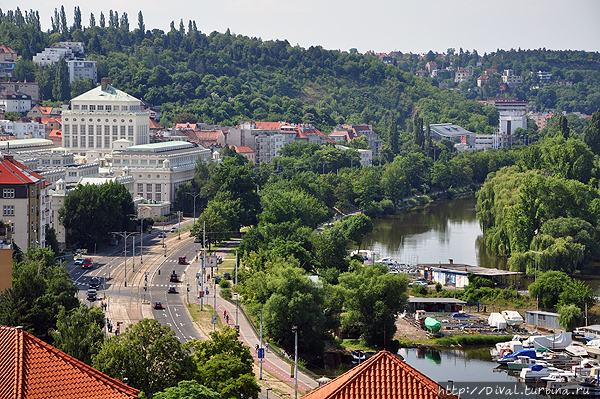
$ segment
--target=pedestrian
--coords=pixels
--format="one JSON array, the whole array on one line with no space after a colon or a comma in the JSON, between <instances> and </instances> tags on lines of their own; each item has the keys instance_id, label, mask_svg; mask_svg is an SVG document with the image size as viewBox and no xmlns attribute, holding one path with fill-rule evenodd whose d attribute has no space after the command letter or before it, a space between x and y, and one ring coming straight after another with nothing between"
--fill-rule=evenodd
<instances>
[{"instance_id":1,"label":"pedestrian","mask_svg":"<svg viewBox=\"0 0 600 399\"><path fill-rule=\"evenodd\" d=\"M228 316L227 315L227 313L225 309L224 311L224 317Z\"/></svg>"},{"instance_id":2,"label":"pedestrian","mask_svg":"<svg viewBox=\"0 0 600 399\"><path fill-rule=\"evenodd\" d=\"M228 325L229 322L229 315L226 315L226 321Z\"/></svg>"},{"instance_id":3,"label":"pedestrian","mask_svg":"<svg viewBox=\"0 0 600 399\"><path fill-rule=\"evenodd\" d=\"M257 353L259 349L259 344L255 344L257 345L255 346Z\"/></svg>"},{"instance_id":4,"label":"pedestrian","mask_svg":"<svg viewBox=\"0 0 600 399\"><path fill-rule=\"evenodd\" d=\"M269 344L267 341L265 345L266 346L266 350L268 353Z\"/></svg>"}]
</instances>

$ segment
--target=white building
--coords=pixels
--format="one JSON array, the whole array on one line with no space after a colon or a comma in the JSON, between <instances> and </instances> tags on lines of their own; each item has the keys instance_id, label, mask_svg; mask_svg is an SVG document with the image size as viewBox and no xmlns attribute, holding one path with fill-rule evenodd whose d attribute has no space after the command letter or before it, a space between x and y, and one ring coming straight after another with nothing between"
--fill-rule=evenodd
<instances>
[{"instance_id":1,"label":"white building","mask_svg":"<svg viewBox=\"0 0 600 399\"><path fill-rule=\"evenodd\" d=\"M84 156L95 154L97 158L101 158L113 151L113 142L122 139L128 140L134 145L141 145L149 143L149 112L142 109L140 100L111 86L109 78L103 78L101 85L71 100L69 110L62 110L62 116L63 130L62 145L77 154Z\"/></svg>"},{"instance_id":2,"label":"white building","mask_svg":"<svg viewBox=\"0 0 600 399\"><path fill-rule=\"evenodd\" d=\"M46 126L43 124L35 121L27 122L15 122L8 120L0 120L0 129L9 134L13 135L18 139L45 139L45 130Z\"/></svg>"},{"instance_id":3,"label":"white building","mask_svg":"<svg viewBox=\"0 0 600 399\"><path fill-rule=\"evenodd\" d=\"M69 71L69 78L71 83L78 78L85 79L91 79L94 84L97 82L97 68L96 61L92 61L78 58L75 59L69 60L68 59L67 64Z\"/></svg>"},{"instance_id":4,"label":"white building","mask_svg":"<svg viewBox=\"0 0 600 399\"><path fill-rule=\"evenodd\" d=\"M489 98L486 104L495 106L499 110L500 122L499 131L501 134L512 135L517 128L527 129L527 120L526 113L527 103L524 101L520 101L515 98Z\"/></svg>"},{"instance_id":5,"label":"white building","mask_svg":"<svg viewBox=\"0 0 600 399\"><path fill-rule=\"evenodd\" d=\"M358 152L360 156L360 165L363 166L372 166L372 150L358 149L353 149L353 150ZM335 145L335 147L344 151L348 151L352 148L341 145Z\"/></svg>"},{"instance_id":6,"label":"white building","mask_svg":"<svg viewBox=\"0 0 600 399\"><path fill-rule=\"evenodd\" d=\"M157 143L129 146L120 150L116 150L105 158L107 162L116 175L129 171L135 180L134 197L140 197L158 202L167 201L174 202L177 188L193 179L195 168L198 158L202 158L206 162L210 161L212 155L210 150L190 142L180 141L169 141Z\"/></svg>"},{"instance_id":7,"label":"white building","mask_svg":"<svg viewBox=\"0 0 600 399\"><path fill-rule=\"evenodd\" d=\"M31 97L32 104L37 104L39 100L39 84L35 82L0 82L0 92L7 91L11 91L28 95Z\"/></svg>"},{"instance_id":8,"label":"white building","mask_svg":"<svg viewBox=\"0 0 600 399\"><path fill-rule=\"evenodd\" d=\"M510 69L508 69L503 71L503 73L502 77L503 83L510 85L508 86L520 85L524 83L524 77L520 76L514 74L514 70Z\"/></svg>"},{"instance_id":9,"label":"white building","mask_svg":"<svg viewBox=\"0 0 600 399\"><path fill-rule=\"evenodd\" d=\"M23 93L19 93L12 91L5 91L0 93L0 109L4 112L28 112L32 107L32 101L31 96Z\"/></svg>"}]
</instances>

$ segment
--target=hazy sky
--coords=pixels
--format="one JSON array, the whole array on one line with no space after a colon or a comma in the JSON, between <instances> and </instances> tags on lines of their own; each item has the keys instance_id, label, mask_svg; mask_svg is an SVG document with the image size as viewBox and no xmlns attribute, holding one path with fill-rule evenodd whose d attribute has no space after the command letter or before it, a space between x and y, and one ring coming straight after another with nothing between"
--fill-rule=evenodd
<instances>
[{"instance_id":1,"label":"hazy sky","mask_svg":"<svg viewBox=\"0 0 600 399\"><path fill-rule=\"evenodd\" d=\"M600 52L600 0L430 0L426 1L384 0L207 0L178 1L150 0L133 2L112 0L96 1L89 0L52 2L45 0L27 0L12 5L4 3L1 7L4 12L19 6L21 10L39 10L43 29L50 28L54 8L64 5L69 26L73 24L73 12L75 5L80 7L84 27L89 25L90 12L94 14L97 22L102 11L107 18L110 10L128 14L131 29L137 28L138 12L142 11L146 28L168 31L172 20L178 29L181 18L187 30L188 20L195 20L199 30L205 33L215 31L224 32L229 28L232 33L269 40L274 39L287 40L292 44L307 48L313 45L320 45L327 49L342 49L357 48L361 53L370 50L381 52L397 51L418 53L430 51L444 52L449 48L471 50L475 49L481 54L499 49L574 49Z\"/></svg>"}]
</instances>

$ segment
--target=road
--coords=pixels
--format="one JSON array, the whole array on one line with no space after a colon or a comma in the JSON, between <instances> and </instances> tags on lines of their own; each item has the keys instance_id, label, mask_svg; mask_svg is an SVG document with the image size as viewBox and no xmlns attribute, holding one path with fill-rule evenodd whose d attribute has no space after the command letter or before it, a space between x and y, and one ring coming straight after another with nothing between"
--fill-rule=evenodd
<instances>
[{"instance_id":1,"label":"road","mask_svg":"<svg viewBox=\"0 0 600 399\"><path fill-rule=\"evenodd\" d=\"M181 234L170 233L170 226L165 226L166 238L158 237L162 230L154 229L152 233L143 235L143 260L139 246L139 236L136 237L135 261L132 257L132 237L127 240L127 259L125 263L122 241L118 247L110 247L95 255L90 255L94 261L94 269L83 269L72 261L68 262L67 267L72 279L79 287L79 298L91 306L100 306L103 301L107 304L106 316L113 325L112 333L114 334L118 323L120 333L126 330L127 326L145 318L153 318L163 325L169 326L182 343L195 339L207 339L206 335L194 323L186 307L186 302L199 303L198 291L208 289L210 294L202 300L212 306L216 303L217 313L223 324L234 325L235 306L221 298L215 291L213 286L204 282L201 287L195 276L201 276L201 260L197 258L202 246L191 239L188 231ZM267 353L263 369L290 386L294 385L293 379L289 377L289 365L272 354ZM252 349L259 341L250 325L241 315L239 319L240 339ZM101 281L97 301L87 301L86 296L91 276L99 276ZM301 393L316 388L317 382L299 373L298 387ZM154 304L157 300L163 303L163 309L154 309ZM177 274L179 282L170 282L171 273ZM222 313L226 309L232 317L227 321ZM167 293L169 286L176 286L176 293ZM179 256L186 256L185 264L179 264ZM266 392L264 388L259 398L266 398ZM182 221L182 226L191 223L191 219ZM251 349L254 359L258 361L255 351ZM279 398L275 393L271 391L271 398ZM212 275L212 270L208 269L207 273Z\"/></svg>"}]
</instances>

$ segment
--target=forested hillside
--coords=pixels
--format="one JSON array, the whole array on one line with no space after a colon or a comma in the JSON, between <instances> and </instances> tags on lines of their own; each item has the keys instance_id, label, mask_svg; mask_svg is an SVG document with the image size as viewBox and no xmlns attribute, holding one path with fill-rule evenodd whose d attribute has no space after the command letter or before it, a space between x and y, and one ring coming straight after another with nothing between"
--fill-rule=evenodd
<instances>
[{"instance_id":1,"label":"forested hillside","mask_svg":"<svg viewBox=\"0 0 600 399\"><path fill-rule=\"evenodd\" d=\"M0 11L0 42L11 46L20 55L15 75L15 79L39 82L42 100L66 101L92 87L92 82L78 81L67 87L58 67L39 68L31 60L33 55L56 42L68 40L85 42L86 58L98 61L98 78L110 77L116 87L149 103L162 106L163 115L160 123L167 127L184 113L186 120L232 125L248 119L271 121L284 120L294 123L311 123L327 133L338 123L371 123L384 139L394 118L401 134L412 131L412 117L417 113L428 123L452 122L477 133L491 133L499 121L496 110L466 99L464 92L437 88L437 80L417 78L406 65L386 65L374 56L330 51L317 46L306 49L292 46L286 41L267 41L229 33L202 33L195 21L172 23L169 32L146 28L141 11L137 16L137 27L130 26L128 14L110 10L107 15L83 17L80 9L76 6L72 25L68 21L64 7L51 16L31 11ZM597 53L542 52L538 57L566 59L560 66L588 68L598 62ZM491 64L499 68L507 66L515 68L515 61L499 52ZM473 53L456 56L457 65L474 62ZM537 68L541 66L528 59L528 53L518 52L523 64ZM42 32L40 20L51 18L52 28L47 32ZM560 99L545 102L546 106L555 105ZM570 95L571 103L578 100ZM502 64L496 60L507 58Z\"/></svg>"}]
</instances>

